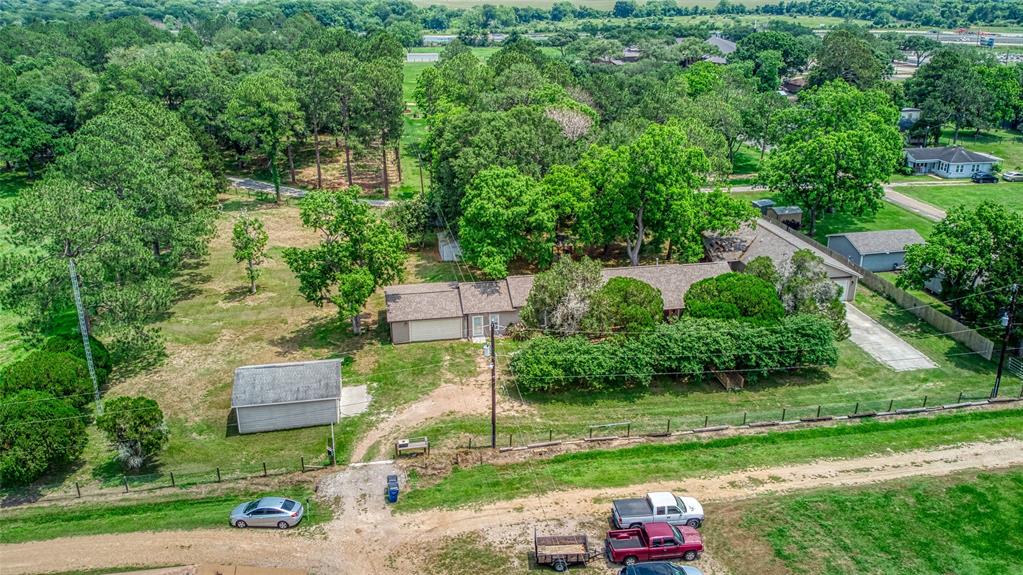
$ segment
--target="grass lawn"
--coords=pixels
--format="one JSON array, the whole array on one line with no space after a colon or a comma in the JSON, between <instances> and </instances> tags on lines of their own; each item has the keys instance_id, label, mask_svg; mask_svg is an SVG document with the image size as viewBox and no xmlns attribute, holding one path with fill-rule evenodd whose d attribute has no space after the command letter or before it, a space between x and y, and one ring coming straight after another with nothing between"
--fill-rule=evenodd
<instances>
[{"instance_id":1,"label":"grass lawn","mask_svg":"<svg viewBox=\"0 0 1023 575\"><path fill-rule=\"evenodd\" d=\"M964 205L971 209L975 207L984 201L992 201L1012 210L1023 213L1023 182L1010 182L1000 181L996 184L972 184L961 186L950 185L926 186L906 186L897 188L899 192L947 210L959 205Z\"/></svg>"},{"instance_id":2,"label":"grass lawn","mask_svg":"<svg viewBox=\"0 0 1023 575\"><path fill-rule=\"evenodd\" d=\"M923 301L935 309L947 315L952 315L951 308L944 302L932 294L924 290L908 289L907 292ZM892 283L896 283L899 274L897 272L887 271L885 272L877 272L878 275Z\"/></svg>"},{"instance_id":3,"label":"grass lawn","mask_svg":"<svg viewBox=\"0 0 1023 575\"><path fill-rule=\"evenodd\" d=\"M556 438L579 438L589 435L589 426L630 421L632 433L646 433L665 430L670 418L672 430L713 425L777 419L784 408L787 418L813 416L819 404L822 414L841 415L854 412L858 402L860 410L885 410L893 400L895 408L920 406L926 396L929 405L956 402L961 391L968 397L985 397L993 381L994 365L976 355L887 300L860 285L855 304L935 361L937 369L896 372L876 361L850 341L839 342L839 362L836 368L777 374L759 381L748 382L742 391L725 392L715 380L679 381L667 376L655 380L650 389L638 388L602 392L524 393L521 406L513 377L505 372L509 356L519 344L509 340L498 341L500 380L504 394L515 408L498 411L499 445L508 445L509 438L516 445ZM416 430L413 435L428 435L434 444L466 445L470 438L477 444L489 442L489 420L484 417L461 417L434 421ZM625 433L624 426L609 430L595 429L594 434ZM1013 379L1009 393L1018 393L1019 383Z\"/></svg>"},{"instance_id":4,"label":"grass lawn","mask_svg":"<svg viewBox=\"0 0 1023 575\"><path fill-rule=\"evenodd\" d=\"M1023 134L1007 130L994 129L983 131L976 135L971 131L961 131L959 137L959 144L973 151L990 154L1002 158L1001 167L1003 171L1023 170ZM941 145L951 145L953 130L947 129L942 132Z\"/></svg>"},{"instance_id":5,"label":"grass lawn","mask_svg":"<svg viewBox=\"0 0 1023 575\"><path fill-rule=\"evenodd\" d=\"M367 385L373 399L366 414L344 419L335 429L338 457L342 462L371 417L418 398L447 379L467 377L476 371L473 355L464 341L395 347L389 343L386 324L382 323L384 305L382 292L372 296L364 316L365 334L354 337L348 321L339 321L333 309L315 307L299 296L296 280L281 258L283 247L313 244L315 236L301 228L295 204L275 208L240 194L223 195L217 237L211 242L209 258L185 272L178 280L180 296L159 326L166 342L166 357L161 364L132 372L117 372L106 396L144 394L158 401L168 418L171 440L156 465L131 481L168 483L167 472L174 472L179 482L211 481L218 466L224 476L260 472L264 461L270 469L297 470L302 456L310 463L325 463L330 428L320 427L238 436L229 415L233 369L242 365L344 357L343 377L345 386ZM269 235L269 254L255 296L246 293L243 267L231 258L231 227L235 216L243 208L262 217ZM65 476L45 479L45 483L79 481L85 491L98 485L112 486L121 480L121 472L103 438L93 429L81 465ZM430 249L409 258L407 281L452 277L455 273L450 265L437 261Z\"/></svg>"},{"instance_id":6,"label":"grass lawn","mask_svg":"<svg viewBox=\"0 0 1023 575\"><path fill-rule=\"evenodd\" d=\"M7 544L64 537L142 531L187 530L209 528L230 528L227 524L228 515L235 505L270 494L266 492L241 491L233 493L199 497L174 496L123 504L93 503L65 506L54 506L9 510L4 513L5 520L0 525L0 543ZM289 488L286 492L289 497L295 498L306 506L306 514L297 529L301 530L331 520L332 512L329 506L308 502L313 496L312 490L305 486Z\"/></svg>"},{"instance_id":7,"label":"grass lawn","mask_svg":"<svg viewBox=\"0 0 1023 575\"><path fill-rule=\"evenodd\" d=\"M759 170L760 154L759 150L745 145L739 148L735 155L733 165L733 174L754 174Z\"/></svg>"},{"instance_id":8,"label":"grass lawn","mask_svg":"<svg viewBox=\"0 0 1023 575\"><path fill-rule=\"evenodd\" d=\"M849 232L900 229L916 229L922 236L927 237L933 227L934 223L909 211L888 202L882 201L878 212L873 215L858 217L840 213L832 214L825 214L817 223L814 237L817 241L826 244L828 234ZM768 191L734 193L735 196L753 200L764 198L778 199ZM897 189L904 193L914 187L906 186Z\"/></svg>"},{"instance_id":9,"label":"grass lawn","mask_svg":"<svg viewBox=\"0 0 1023 575\"><path fill-rule=\"evenodd\" d=\"M1016 409L887 421L873 421L829 427L723 438L704 441L692 439L670 444L651 444L613 450L595 450L559 455L549 459L498 465L487 464L463 469L458 468L435 484L411 490L395 505L398 510L411 511L440 507L454 507L497 501L564 489L626 486L642 482L676 480L722 474L747 468L800 463L822 458L845 458L868 455L882 450L898 452L966 442L1023 436L1023 410Z\"/></svg>"},{"instance_id":10,"label":"grass lawn","mask_svg":"<svg viewBox=\"0 0 1023 575\"><path fill-rule=\"evenodd\" d=\"M780 572L810 575L829 573L870 573L892 575L931 573L987 574L1023 573L1023 534L1018 527L1023 519L1023 470L989 473L972 472L943 477L913 478L864 487L820 490L789 495L760 497L726 505L708 504L707 513L718 518L708 523L703 535L710 548L734 549L739 552L716 555L733 575L749 575Z\"/></svg>"}]
</instances>

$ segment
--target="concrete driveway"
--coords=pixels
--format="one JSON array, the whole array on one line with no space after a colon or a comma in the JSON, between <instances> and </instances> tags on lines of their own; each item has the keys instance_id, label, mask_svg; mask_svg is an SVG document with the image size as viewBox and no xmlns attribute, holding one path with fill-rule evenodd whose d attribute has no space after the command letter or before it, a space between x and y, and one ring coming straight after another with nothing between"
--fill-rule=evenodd
<instances>
[{"instance_id":1,"label":"concrete driveway","mask_svg":"<svg viewBox=\"0 0 1023 575\"><path fill-rule=\"evenodd\" d=\"M846 303L847 312L846 319L851 331L850 340L877 360L895 371L906 371L935 368L938 366L925 355L850 303Z\"/></svg>"}]
</instances>

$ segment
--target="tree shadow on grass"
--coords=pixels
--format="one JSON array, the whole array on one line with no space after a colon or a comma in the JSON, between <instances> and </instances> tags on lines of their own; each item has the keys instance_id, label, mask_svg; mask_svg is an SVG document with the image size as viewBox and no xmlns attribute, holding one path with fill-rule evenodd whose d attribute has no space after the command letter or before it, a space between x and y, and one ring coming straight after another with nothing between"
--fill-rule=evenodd
<instances>
[{"instance_id":1,"label":"tree shadow on grass","mask_svg":"<svg viewBox=\"0 0 1023 575\"><path fill-rule=\"evenodd\" d=\"M222 302L227 303L238 303L243 301L253 294L250 293L250 286L237 286L239 287L232 288L226 291L221 299Z\"/></svg>"},{"instance_id":2,"label":"tree shadow on grass","mask_svg":"<svg viewBox=\"0 0 1023 575\"><path fill-rule=\"evenodd\" d=\"M357 336L353 334L350 322L342 320L336 316L319 317L308 320L300 327L292 332L273 339L269 342L277 348L286 356L305 351L323 351L333 353L351 353L363 348L369 342L382 339L380 326L365 325L370 314L363 314L363 333Z\"/></svg>"},{"instance_id":3,"label":"tree shadow on grass","mask_svg":"<svg viewBox=\"0 0 1023 575\"><path fill-rule=\"evenodd\" d=\"M959 369L981 373L994 373L994 364L983 358L979 353L975 353L964 345L957 342L950 346L940 354L928 353L915 339L927 338L932 339L939 331L923 320L892 304L884 307L880 312L878 320L885 326L890 329L916 349L934 360L939 360L946 365L950 365Z\"/></svg>"}]
</instances>

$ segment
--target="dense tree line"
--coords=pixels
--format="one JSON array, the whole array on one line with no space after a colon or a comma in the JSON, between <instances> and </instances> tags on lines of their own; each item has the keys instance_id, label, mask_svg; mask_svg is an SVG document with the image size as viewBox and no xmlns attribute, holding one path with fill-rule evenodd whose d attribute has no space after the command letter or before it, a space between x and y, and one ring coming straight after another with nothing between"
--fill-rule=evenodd
<instances>
[{"instance_id":1,"label":"dense tree line","mask_svg":"<svg viewBox=\"0 0 1023 575\"><path fill-rule=\"evenodd\" d=\"M451 28L470 30L505 29L519 25L554 23L577 19L618 19L623 20L658 19L675 16L761 14L795 16L826 16L867 20L877 27L905 22L925 26L954 26L1023 21L1023 8L1018 1L977 0L781 0L775 3L749 5L739 0L722 0L713 6L691 5L674 0L617 0L610 9L603 10L565 0L555 2L550 8L502 5L500 0L466 8L453 8L441 5L418 6L407 0L381 0L366 2L351 0L264 0L256 2L235 1L227 3L204 0L184 3L167 0L141 3L123 1L59 3L10 0L0 18L0 24L23 23L91 17L111 18L139 15L167 24L183 21L208 21L210 30L217 30L226 22L239 25L242 30L258 28L300 13L308 13L324 25L341 26L360 31L386 26L395 28L396 35L406 32L410 37L422 30L445 30Z\"/></svg>"},{"instance_id":2,"label":"dense tree line","mask_svg":"<svg viewBox=\"0 0 1023 575\"><path fill-rule=\"evenodd\" d=\"M243 36L228 35L226 20L214 34L204 27L210 20L171 20L159 26L139 16L69 23L50 22L0 28L0 158L7 168L43 174L1 215L15 248L0 255L0 301L25 319L24 328L37 332L72 305L68 266L74 259L83 293L89 329L102 328L116 343L151 344L156 336L147 325L165 311L174 297L173 276L183 263L203 255L214 230L215 194L223 186L222 173L245 163L266 168L278 189L286 172L294 182L294 148L312 139L318 167L321 146L335 146L349 159L348 184L352 154L376 151L384 193L389 191L388 167L398 157L404 107L401 96L403 48L396 36L380 30L361 37L340 28L328 28L305 12L252 25Z\"/></svg>"}]
</instances>

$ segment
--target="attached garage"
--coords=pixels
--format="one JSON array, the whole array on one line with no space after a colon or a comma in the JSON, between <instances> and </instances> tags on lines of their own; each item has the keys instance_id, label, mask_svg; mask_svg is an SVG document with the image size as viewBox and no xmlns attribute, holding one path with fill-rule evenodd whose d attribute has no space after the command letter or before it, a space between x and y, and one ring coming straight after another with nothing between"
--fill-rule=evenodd
<instances>
[{"instance_id":1,"label":"attached garage","mask_svg":"<svg viewBox=\"0 0 1023 575\"><path fill-rule=\"evenodd\" d=\"M841 297L842 301L853 301L855 297L855 288L857 283L854 277L844 277L834 278L833 276L832 281L838 286L841 291Z\"/></svg>"},{"instance_id":2,"label":"attached garage","mask_svg":"<svg viewBox=\"0 0 1023 575\"><path fill-rule=\"evenodd\" d=\"M385 288L385 300L387 308L387 321L390 326L392 344L429 341L457 339L463 338L462 321L463 316L457 281L433 283L396 285Z\"/></svg>"},{"instance_id":3,"label":"attached garage","mask_svg":"<svg viewBox=\"0 0 1023 575\"><path fill-rule=\"evenodd\" d=\"M339 422L341 403L341 359L290 363L243 366L235 370L232 394L232 407L235 413L238 433L243 434L330 424Z\"/></svg>"},{"instance_id":4,"label":"attached garage","mask_svg":"<svg viewBox=\"0 0 1023 575\"><path fill-rule=\"evenodd\" d=\"M458 339L462 337L462 317L452 317L454 318L430 319L414 321L409 321L409 341L428 341Z\"/></svg>"}]
</instances>

